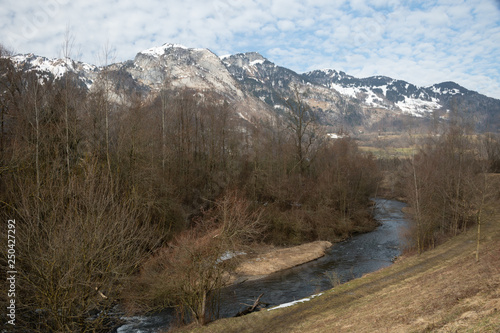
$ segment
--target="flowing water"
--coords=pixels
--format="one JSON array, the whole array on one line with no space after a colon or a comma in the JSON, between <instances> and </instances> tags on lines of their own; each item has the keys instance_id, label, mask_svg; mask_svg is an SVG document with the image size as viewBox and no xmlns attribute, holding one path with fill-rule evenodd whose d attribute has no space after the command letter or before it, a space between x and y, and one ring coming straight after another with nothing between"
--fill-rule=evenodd
<instances>
[{"instance_id":1,"label":"flowing water","mask_svg":"<svg viewBox=\"0 0 500 333\"><path fill-rule=\"evenodd\" d=\"M401 210L406 205L402 202L375 198L374 218L382 224L372 232L356 235L346 241L335 244L327 251L325 256L319 259L296 267L272 274L262 279L246 282L226 288L222 293L221 298L220 317L227 317L233 316L239 311L245 308L245 304L251 304L259 295L263 293L261 301L273 306L301 299L332 287L332 283L348 281L392 264L393 259L399 255L404 245L401 233L408 224ZM167 328L172 319L172 315L166 312L159 315L144 317L127 318L127 324L118 329L118 333L151 333Z\"/></svg>"}]
</instances>

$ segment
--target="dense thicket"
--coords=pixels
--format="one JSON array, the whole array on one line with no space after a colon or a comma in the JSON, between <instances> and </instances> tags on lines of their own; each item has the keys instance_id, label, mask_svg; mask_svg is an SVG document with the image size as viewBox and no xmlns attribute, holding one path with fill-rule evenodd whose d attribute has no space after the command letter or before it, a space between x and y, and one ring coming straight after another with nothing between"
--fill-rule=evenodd
<instances>
[{"instance_id":1,"label":"dense thicket","mask_svg":"<svg viewBox=\"0 0 500 333\"><path fill-rule=\"evenodd\" d=\"M398 165L401 171L401 181L400 185L402 195L408 200L412 221L411 229L409 235L416 249L420 252L434 246L436 242L451 235L455 235L471 226L477 226L479 231L480 223L488 198L499 189L492 188L487 179L487 172L497 172L499 142L493 134L477 135L468 131L467 127L451 123L442 134L429 136L419 145L418 151L409 158Z\"/></svg>"},{"instance_id":2,"label":"dense thicket","mask_svg":"<svg viewBox=\"0 0 500 333\"><path fill-rule=\"evenodd\" d=\"M89 93L70 74L56 80L39 77L36 73L17 72L7 58L0 58L0 160L0 197L2 226L9 219L16 219L17 261L17 326L34 331L90 331L105 329L110 325L108 313L122 296L124 286L131 277L151 267L157 273L139 278L153 286L167 276L180 281L186 272L173 269L210 267L223 252L246 242L264 241L279 244L292 244L318 239L337 239L373 227L366 208L369 197L375 190L378 174L372 157L361 154L352 140L325 141L313 120L311 111L303 106L297 93L286 116L250 124L241 119L221 97L187 90L170 90L167 83L159 93L148 96L129 92L118 102L105 71ZM205 305L188 300L190 290L197 295L201 282L197 280L189 285L165 286L166 294L154 294L145 301L157 304L179 305L202 323L205 319ZM200 236L201 225L207 234L220 231L222 243ZM162 258L150 254L167 245L168 241L176 251L164 250ZM204 282L220 278L219 271L207 272ZM203 300L210 296L213 285L207 283ZM193 256L207 258L198 267ZM242 222L253 227L254 233L242 227ZM5 250L1 257L2 268L6 265ZM171 267L167 272L158 270L159 261L162 267ZM237 216L229 224L227 216ZM1 294L3 305L7 295Z\"/></svg>"}]
</instances>

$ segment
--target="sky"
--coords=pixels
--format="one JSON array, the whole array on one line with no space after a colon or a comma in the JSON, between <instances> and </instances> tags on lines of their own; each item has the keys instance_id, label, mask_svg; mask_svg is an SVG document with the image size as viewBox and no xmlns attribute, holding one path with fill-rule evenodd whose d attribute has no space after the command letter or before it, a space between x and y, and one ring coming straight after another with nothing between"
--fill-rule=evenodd
<instances>
[{"instance_id":1,"label":"sky","mask_svg":"<svg viewBox=\"0 0 500 333\"><path fill-rule=\"evenodd\" d=\"M454 81L467 88L500 100L500 0L445 0L441 1L347 0L175 0L0 0L0 43L16 53L32 53L50 58L62 57L63 44L69 31L71 44L70 58L97 65L134 59L137 52L166 43L175 43L195 48L208 48L219 56L244 52L258 52L277 65L289 68L299 73L317 69L335 69L360 78L376 75L382 75L404 80L419 86L427 86L445 81Z\"/></svg>"}]
</instances>

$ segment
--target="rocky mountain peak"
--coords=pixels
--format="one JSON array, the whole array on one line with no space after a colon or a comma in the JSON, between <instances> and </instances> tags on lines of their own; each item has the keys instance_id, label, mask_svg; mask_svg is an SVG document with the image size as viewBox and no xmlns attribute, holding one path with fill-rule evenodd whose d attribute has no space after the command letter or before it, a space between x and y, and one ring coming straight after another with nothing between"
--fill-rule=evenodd
<instances>
[{"instance_id":1,"label":"rocky mountain peak","mask_svg":"<svg viewBox=\"0 0 500 333\"><path fill-rule=\"evenodd\" d=\"M198 58L202 55L218 58L214 53L207 49L201 48L192 48L179 44L166 43L160 46L150 48L142 51L137 54L136 57L149 57L159 59L157 58L167 57L173 55L178 58L187 57L193 57L193 55L198 55L194 58Z\"/></svg>"},{"instance_id":2,"label":"rocky mountain peak","mask_svg":"<svg viewBox=\"0 0 500 333\"><path fill-rule=\"evenodd\" d=\"M167 50L174 49L179 49L188 50L189 48L185 46L178 44L166 43L161 46L153 47L142 51L137 54L140 55L138 54L148 55L156 57L163 56L166 52L167 54Z\"/></svg>"},{"instance_id":3,"label":"rocky mountain peak","mask_svg":"<svg viewBox=\"0 0 500 333\"><path fill-rule=\"evenodd\" d=\"M125 66L125 71L135 80L153 89L157 89L166 82L173 87L183 87L198 90L212 90L225 96L232 99L237 98L241 98L243 94L238 87L234 79L227 70L221 59L208 49L196 48L190 48L182 45L166 43L160 46L141 51L136 56L133 62Z\"/></svg>"},{"instance_id":4,"label":"rocky mountain peak","mask_svg":"<svg viewBox=\"0 0 500 333\"><path fill-rule=\"evenodd\" d=\"M226 56L222 58L223 62L228 66L238 66L236 67L254 66L259 64L263 64L268 61L268 64L272 64L270 61L257 52L249 52L245 53L240 53L233 55Z\"/></svg>"}]
</instances>

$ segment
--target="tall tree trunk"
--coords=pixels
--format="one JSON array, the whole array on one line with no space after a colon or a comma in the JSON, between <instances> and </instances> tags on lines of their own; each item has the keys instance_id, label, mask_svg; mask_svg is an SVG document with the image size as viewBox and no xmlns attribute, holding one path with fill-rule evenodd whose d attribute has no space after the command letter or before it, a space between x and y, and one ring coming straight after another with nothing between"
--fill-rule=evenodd
<instances>
[{"instance_id":1,"label":"tall tree trunk","mask_svg":"<svg viewBox=\"0 0 500 333\"><path fill-rule=\"evenodd\" d=\"M39 82L35 80L34 87L34 100L35 122L35 134L36 138L35 145L35 158L36 180L36 195L37 223L40 223L40 190L41 186L40 173L40 119L38 103L37 104L39 86Z\"/></svg>"},{"instance_id":2,"label":"tall tree trunk","mask_svg":"<svg viewBox=\"0 0 500 333\"><path fill-rule=\"evenodd\" d=\"M422 253L423 249L422 234L422 224L420 210L419 194L419 190L416 171L415 164L415 158L413 154L412 161L413 176L415 195L415 211L417 226L417 246L419 254Z\"/></svg>"}]
</instances>

